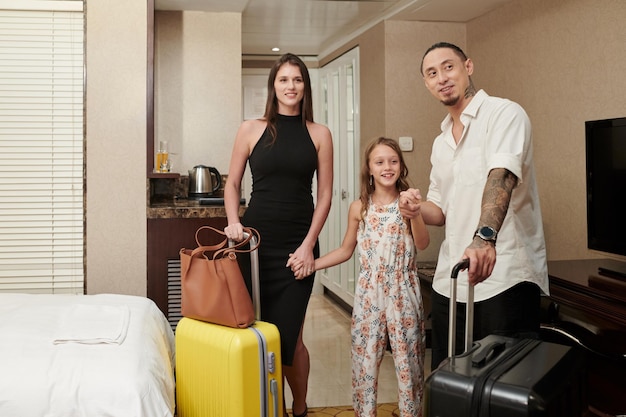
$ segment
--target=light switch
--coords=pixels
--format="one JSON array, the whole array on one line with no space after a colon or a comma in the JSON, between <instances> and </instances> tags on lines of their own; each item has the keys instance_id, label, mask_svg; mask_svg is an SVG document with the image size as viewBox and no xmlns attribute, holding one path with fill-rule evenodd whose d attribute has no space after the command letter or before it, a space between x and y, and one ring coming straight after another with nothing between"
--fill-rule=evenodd
<instances>
[{"instance_id":1,"label":"light switch","mask_svg":"<svg viewBox=\"0 0 626 417\"><path fill-rule=\"evenodd\" d=\"M413 138L404 136L403 137L399 137L399 145L401 150L407 152L409 152L413 150Z\"/></svg>"}]
</instances>

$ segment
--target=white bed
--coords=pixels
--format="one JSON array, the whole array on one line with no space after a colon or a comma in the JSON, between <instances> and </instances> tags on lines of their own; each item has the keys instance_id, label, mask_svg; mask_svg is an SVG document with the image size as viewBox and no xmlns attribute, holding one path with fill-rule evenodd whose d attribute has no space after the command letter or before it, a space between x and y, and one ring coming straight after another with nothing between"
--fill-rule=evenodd
<instances>
[{"instance_id":1,"label":"white bed","mask_svg":"<svg viewBox=\"0 0 626 417\"><path fill-rule=\"evenodd\" d=\"M174 335L164 315L150 299L142 297L106 294L94 295L39 295L0 293L0 416L15 417L170 417L174 415L175 404L174 381Z\"/></svg>"}]
</instances>

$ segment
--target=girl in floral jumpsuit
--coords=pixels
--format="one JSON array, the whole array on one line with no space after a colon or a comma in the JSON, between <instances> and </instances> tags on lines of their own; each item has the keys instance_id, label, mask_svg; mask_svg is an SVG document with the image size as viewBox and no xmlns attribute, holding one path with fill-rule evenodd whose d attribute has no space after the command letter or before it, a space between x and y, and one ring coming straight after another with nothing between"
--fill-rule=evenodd
<instances>
[{"instance_id":1,"label":"girl in floral jumpsuit","mask_svg":"<svg viewBox=\"0 0 626 417\"><path fill-rule=\"evenodd\" d=\"M429 245L429 235L420 214L411 219L403 219L399 211L398 202L401 192L408 189L407 177L408 173L400 148L394 139L378 138L370 143L365 152L361 175L361 192L360 199L353 201L350 206L347 230L341 246L316 260L315 265L316 271L349 260L358 244L360 270L351 321L352 353L352 385L355 416L364 417L376 416L377 390L379 369L388 341L391 347L398 383L399 409L403 417L422 416L422 409L425 342L424 315L415 258L417 249L422 250ZM411 190L413 195L419 196L419 190Z\"/></svg>"}]
</instances>

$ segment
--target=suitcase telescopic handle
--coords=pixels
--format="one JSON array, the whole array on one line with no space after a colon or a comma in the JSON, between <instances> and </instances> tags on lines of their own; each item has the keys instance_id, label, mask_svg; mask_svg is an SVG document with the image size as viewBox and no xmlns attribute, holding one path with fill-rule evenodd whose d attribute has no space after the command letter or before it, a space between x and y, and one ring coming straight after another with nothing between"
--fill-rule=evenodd
<instances>
[{"instance_id":1,"label":"suitcase telescopic handle","mask_svg":"<svg viewBox=\"0 0 626 417\"><path fill-rule=\"evenodd\" d=\"M467 258L454 265L452 269L450 287L449 312L449 326L448 349L448 356L453 358L455 354L456 336L457 287L457 278L460 271L469 268L470 262ZM474 304L474 286L468 284L468 288L466 308L465 333L465 352L471 349L473 341Z\"/></svg>"},{"instance_id":2,"label":"suitcase telescopic handle","mask_svg":"<svg viewBox=\"0 0 626 417\"><path fill-rule=\"evenodd\" d=\"M258 249L250 251L251 272L252 299L255 311L255 319L259 321L261 317L260 310L260 295L259 272L259 268ZM256 235L244 231L243 233L244 241L250 237L250 248L258 247L258 240ZM228 240L229 246L233 246L237 243L230 239Z\"/></svg>"}]
</instances>

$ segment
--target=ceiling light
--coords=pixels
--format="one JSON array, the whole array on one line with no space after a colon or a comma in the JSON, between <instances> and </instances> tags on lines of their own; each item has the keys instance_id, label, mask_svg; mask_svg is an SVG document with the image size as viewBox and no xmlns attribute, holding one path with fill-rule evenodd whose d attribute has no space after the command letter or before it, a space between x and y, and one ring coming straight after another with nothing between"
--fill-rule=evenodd
<instances>
[{"instance_id":1,"label":"ceiling light","mask_svg":"<svg viewBox=\"0 0 626 417\"><path fill-rule=\"evenodd\" d=\"M279 52L280 50L281 49L277 47L273 47L272 50L274 52Z\"/></svg>"}]
</instances>

